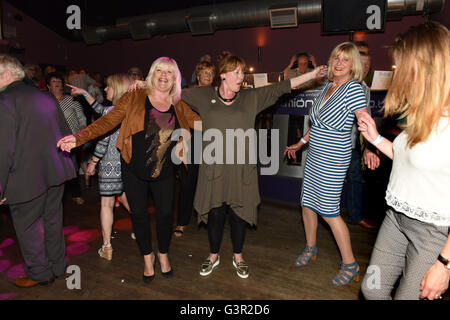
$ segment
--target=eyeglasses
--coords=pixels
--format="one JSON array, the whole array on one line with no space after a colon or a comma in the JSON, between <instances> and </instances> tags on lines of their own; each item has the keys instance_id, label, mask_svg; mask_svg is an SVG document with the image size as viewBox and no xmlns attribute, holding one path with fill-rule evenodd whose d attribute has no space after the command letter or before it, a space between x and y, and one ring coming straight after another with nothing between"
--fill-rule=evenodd
<instances>
[{"instance_id":1,"label":"eyeglasses","mask_svg":"<svg viewBox=\"0 0 450 320\"><path fill-rule=\"evenodd\" d=\"M200 73L207 75L214 75L214 72L207 70L201 70Z\"/></svg>"}]
</instances>

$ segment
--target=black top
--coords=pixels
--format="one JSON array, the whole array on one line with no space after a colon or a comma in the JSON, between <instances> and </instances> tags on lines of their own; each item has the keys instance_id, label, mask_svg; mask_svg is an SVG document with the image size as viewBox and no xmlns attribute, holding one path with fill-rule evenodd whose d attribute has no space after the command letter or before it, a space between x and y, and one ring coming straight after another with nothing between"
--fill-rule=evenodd
<instances>
[{"instance_id":1,"label":"black top","mask_svg":"<svg viewBox=\"0 0 450 320\"><path fill-rule=\"evenodd\" d=\"M177 141L171 141L172 132L179 127L173 105L166 111L162 112L153 107L149 99L147 97L145 107L145 119L144 130L133 135L132 138L132 155L131 160L128 166L140 179L147 180L163 179L173 174L173 164L171 158L172 149L175 145Z\"/></svg>"}]
</instances>

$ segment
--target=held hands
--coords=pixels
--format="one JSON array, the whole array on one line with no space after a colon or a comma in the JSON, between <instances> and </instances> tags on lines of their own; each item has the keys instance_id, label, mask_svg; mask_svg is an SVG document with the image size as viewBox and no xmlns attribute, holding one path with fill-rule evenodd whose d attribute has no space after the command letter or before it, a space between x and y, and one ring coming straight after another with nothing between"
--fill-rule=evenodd
<instances>
[{"instance_id":1,"label":"held hands","mask_svg":"<svg viewBox=\"0 0 450 320\"><path fill-rule=\"evenodd\" d=\"M433 266L430 267L422 279L420 287L421 293L419 299L425 299L425 298L429 300L440 299L442 294L445 293L448 287L450 278L450 271L445 268L444 265L437 261Z\"/></svg>"},{"instance_id":2,"label":"held hands","mask_svg":"<svg viewBox=\"0 0 450 320\"><path fill-rule=\"evenodd\" d=\"M130 92L134 91L138 89L141 89L146 87L146 82L144 81L139 80L135 80L129 87L127 91Z\"/></svg>"},{"instance_id":3,"label":"held hands","mask_svg":"<svg viewBox=\"0 0 450 320\"><path fill-rule=\"evenodd\" d=\"M82 95L86 95L87 93L87 91L83 89L72 85L67 84L65 85L71 88L71 96Z\"/></svg>"},{"instance_id":4,"label":"held hands","mask_svg":"<svg viewBox=\"0 0 450 320\"><path fill-rule=\"evenodd\" d=\"M57 143L57 147L61 149L62 151L69 152L76 146L76 139L74 135L69 135L60 139Z\"/></svg>"},{"instance_id":5,"label":"held hands","mask_svg":"<svg viewBox=\"0 0 450 320\"><path fill-rule=\"evenodd\" d=\"M361 113L361 115L358 119L358 130L362 133L364 137L367 141L371 142L378 138L379 134L377 130L375 122L373 118L367 113Z\"/></svg>"}]
</instances>

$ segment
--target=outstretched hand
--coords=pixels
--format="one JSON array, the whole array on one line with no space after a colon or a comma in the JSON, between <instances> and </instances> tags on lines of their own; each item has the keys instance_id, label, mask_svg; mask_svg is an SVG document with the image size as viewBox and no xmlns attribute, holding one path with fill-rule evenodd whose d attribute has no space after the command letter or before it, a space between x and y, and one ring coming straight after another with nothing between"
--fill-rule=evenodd
<instances>
[{"instance_id":1,"label":"outstretched hand","mask_svg":"<svg viewBox=\"0 0 450 320\"><path fill-rule=\"evenodd\" d=\"M69 135L60 139L57 143L57 147L61 149L62 151L69 152L75 147L76 147L76 139L74 135Z\"/></svg>"},{"instance_id":2,"label":"outstretched hand","mask_svg":"<svg viewBox=\"0 0 450 320\"><path fill-rule=\"evenodd\" d=\"M65 85L71 88L71 96L82 95L86 95L87 93L87 91L81 88L68 84Z\"/></svg>"}]
</instances>

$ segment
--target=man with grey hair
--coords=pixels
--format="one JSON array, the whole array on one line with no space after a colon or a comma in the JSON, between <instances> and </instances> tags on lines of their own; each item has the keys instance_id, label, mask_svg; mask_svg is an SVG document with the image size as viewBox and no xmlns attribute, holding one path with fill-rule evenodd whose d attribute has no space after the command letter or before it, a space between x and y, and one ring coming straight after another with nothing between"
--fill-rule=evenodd
<instances>
[{"instance_id":1,"label":"man with grey hair","mask_svg":"<svg viewBox=\"0 0 450 320\"><path fill-rule=\"evenodd\" d=\"M0 204L5 203L9 205L12 220L24 260L25 277L16 278L15 285L24 288L52 283L55 277L65 274L66 265L63 226L62 198L64 190L64 182L75 177L75 171L69 155L59 152L56 146L58 140L71 132L57 101L51 96L32 86L26 84L22 81L25 75L22 66L18 60L10 55L0 54L0 200Z\"/></svg>"}]
</instances>

